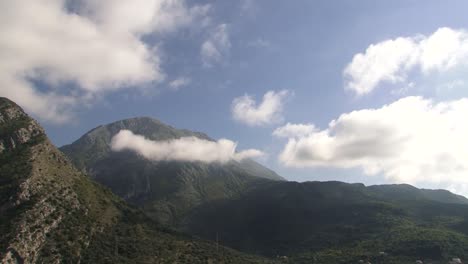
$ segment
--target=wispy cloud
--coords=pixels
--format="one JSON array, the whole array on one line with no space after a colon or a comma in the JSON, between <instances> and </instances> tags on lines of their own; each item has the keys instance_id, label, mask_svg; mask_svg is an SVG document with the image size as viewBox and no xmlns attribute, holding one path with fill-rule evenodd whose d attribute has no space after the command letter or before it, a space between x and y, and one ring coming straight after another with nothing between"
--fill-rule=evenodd
<instances>
[{"instance_id":1,"label":"wispy cloud","mask_svg":"<svg viewBox=\"0 0 468 264\"><path fill-rule=\"evenodd\" d=\"M236 152L237 143L226 139L221 139L217 141L210 141L193 137L186 137L164 141L154 141L147 139L143 136L134 134L128 130L122 130L112 138L111 147L113 151L117 151L130 150L150 160L157 161L175 161L198 162L210 163L214 162L225 163L234 160L239 161L248 158L263 157L264 153L256 149L252 149Z\"/></svg>"},{"instance_id":2,"label":"wispy cloud","mask_svg":"<svg viewBox=\"0 0 468 264\"><path fill-rule=\"evenodd\" d=\"M238 121L251 126L256 126L272 124L282 122L283 118L282 114L285 101L290 93L286 89L278 92L273 91L269 91L263 96L263 100L257 105L253 97L249 95L244 95L233 100L231 110L233 118Z\"/></svg>"},{"instance_id":3,"label":"wispy cloud","mask_svg":"<svg viewBox=\"0 0 468 264\"><path fill-rule=\"evenodd\" d=\"M179 90L181 87L189 85L191 83L191 79L187 77L180 77L178 78L173 80L169 83L169 87L173 90Z\"/></svg>"},{"instance_id":4,"label":"wispy cloud","mask_svg":"<svg viewBox=\"0 0 468 264\"><path fill-rule=\"evenodd\" d=\"M200 49L200 53L202 60L203 66L210 67L214 65L222 62L224 57L226 56L229 51L231 47L231 43L229 38L228 27L226 24L222 24L215 27L208 37L202 44Z\"/></svg>"},{"instance_id":5,"label":"wispy cloud","mask_svg":"<svg viewBox=\"0 0 468 264\"><path fill-rule=\"evenodd\" d=\"M244 16L251 17L255 17L259 11L258 1L254 0L241 0L240 2L239 0L241 15Z\"/></svg>"}]
</instances>

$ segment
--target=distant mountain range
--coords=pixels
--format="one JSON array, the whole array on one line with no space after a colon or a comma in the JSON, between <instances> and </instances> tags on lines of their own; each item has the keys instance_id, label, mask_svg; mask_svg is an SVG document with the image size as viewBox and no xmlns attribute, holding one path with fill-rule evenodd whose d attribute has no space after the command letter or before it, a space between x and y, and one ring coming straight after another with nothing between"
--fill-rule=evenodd
<instances>
[{"instance_id":1,"label":"distant mountain range","mask_svg":"<svg viewBox=\"0 0 468 264\"><path fill-rule=\"evenodd\" d=\"M395 185L366 187L361 184L350 184L339 182L270 182L260 186L237 199L214 202L198 208L183 227L184 231L209 239L217 231L224 244L242 251L267 256L285 255L290 257L294 263L359 263L359 260L368 260L372 263L413 263L418 259L440 261L455 257L468 258L468 205L466 199L445 191L422 190L406 185ZM386 261L382 262L381 252L385 252Z\"/></svg>"},{"instance_id":2,"label":"distant mountain range","mask_svg":"<svg viewBox=\"0 0 468 264\"><path fill-rule=\"evenodd\" d=\"M95 128L70 145L60 148L66 157L50 143L41 127L9 99L0 98L0 240L0 263L308 263L332 264L337 263L414 263L419 260L429 263L446 263L453 258L468 259L468 199L444 190L419 189L409 185L382 185L368 186L338 182L289 182L274 172L252 160L211 163L171 161L150 161L130 151L115 152L110 149L111 138L124 128L152 140L169 140L189 136L212 141L206 134L173 128L148 117L127 119Z\"/></svg>"}]
</instances>

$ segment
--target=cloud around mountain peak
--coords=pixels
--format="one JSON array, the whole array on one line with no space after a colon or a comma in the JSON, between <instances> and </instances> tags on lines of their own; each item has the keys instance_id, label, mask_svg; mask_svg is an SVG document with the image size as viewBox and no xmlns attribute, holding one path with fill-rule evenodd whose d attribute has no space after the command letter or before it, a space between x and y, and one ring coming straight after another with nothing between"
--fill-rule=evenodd
<instances>
[{"instance_id":1,"label":"cloud around mountain peak","mask_svg":"<svg viewBox=\"0 0 468 264\"><path fill-rule=\"evenodd\" d=\"M264 153L256 149L252 149L236 152L237 144L231 140L225 139L221 139L217 141L211 141L194 137L185 137L163 141L153 141L148 139L143 136L135 134L129 130L122 130L112 138L111 147L112 151L119 151L130 150L150 160L157 161L175 161L196 162L211 163L215 162L224 163L228 162L232 160L238 161L249 158L262 157Z\"/></svg>"}]
</instances>

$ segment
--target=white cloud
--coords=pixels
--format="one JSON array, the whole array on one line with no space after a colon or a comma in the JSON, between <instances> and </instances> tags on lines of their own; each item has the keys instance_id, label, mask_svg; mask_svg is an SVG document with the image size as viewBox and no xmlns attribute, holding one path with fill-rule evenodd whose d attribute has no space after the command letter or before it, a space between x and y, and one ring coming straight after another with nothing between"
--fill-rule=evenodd
<instances>
[{"instance_id":1,"label":"white cloud","mask_svg":"<svg viewBox=\"0 0 468 264\"><path fill-rule=\"evenodd\" d=\"M384 82L395 83L406 81L410 72L415 71L427 75L434 72L444 72L460 66L466 66L468 57L468 33L463 30L456 30L449 28L440 28L429 36L420 35L412 37L401 37L391 40L383 41L369 46L364 53L359 53L355 55L344 71L344 75L347 80L346 87L354 92L358 95L366 94L372 91L380 84Z\"/></svg>"},{"instance_id":2,"label":"white cloud","mask_svg":"<svg viewBox=\"0 0 468 264\"><path fill-rule=\"evenodd\" d=\"M249 149L244 151L236 152L237 143L226 139L221 139L217 141L210 141L193 137L186 137L164 141L152 141L140 135L136 135L128 130L122 130L112 138L111 147L113 151L117 151L130 150L150 160L159 161L176 161L199 162L210 163L214 162L225 163L231 160L239 161L243 159L259 157L265 154L259 150Z\"/></svg>"},{"instance_id":3,"label":"white cloud","mask_svg":"<svg viewBox=\"0 0 468 264\"><path fill-rule=\"evenodd\" d=\"M191 83L191 79L186 77L180 77L170 82L169 85L172 90L177 90L184 86L186 86L190 84Z\"/></svg>"},{"instance_id":4,"label":"white cloud","mask_svg":"<svg viewBox=\"0 0 468 264\"><path fill-rule=\"evenodd\" d=\"M180 27L187 26L199 19L204 17L211 7L208 5L196 5L192 7L187 7L186 2L182 0L135 0L131 1L111 0L102 0L98 1L92 0L81 0L82 4L80 7L82 13L107 30L118 33L122 33L131 32L139 35L156 32L160 33L173 31Z\"/></svg>"},{"instance_id":5,"label":"white cloud","mask_svg":"<svg viewBox=\"0 0 468 264\"><path fill-rule=\"evenodd\" d=\"M103 92L130 87L163 80L165 76L161 69L161 62L156 48L142 41L143 34L169 32L188 25L208 10L208 6L187 7L183 0L152 0L124 1L112 0L98 1L84 0L75 2L73 12L68 10L66 0L41 0L33 1L0 1L0 77L0 95L8 97L21 105L28 111L46 120L63 123L69 119L74 106L82 105Z\"/></svg>"},{"instance_id":6,"label":"white cloud","mask_svg":"<svg viewBox=\"0 0 468 264\"><path fill-rule=\"evenodd\" d=\"M315 132L299 138L290 138L279 158L284 165L295 167L319 167L362 168L365 173L369 175L382 174L392 181L416 184L421 183L430 183L442 186L458 185L463 184L468 186L468 124L465 119L468 114L468 98L452 101L436 103L421 97L407 97L378 109L366 109L343 114L338 119L331 121L327 129Z\"/></svg>"},{"instance_id":7,"label":"white cloud","mask_svg":"<svg viewBox=\"0 0 468 264\"><path fill-rule=\"evenodd\" d=\"M317 131L316 127L312 124L295 124L287 123L287 124L274 130L273 135L278 137L289 138L303 137L311 134Z\"/></svg>"},{"instance_id":8,"label":"white cloud","mask_svg":"<svg viewBox=\"0 0 468 264\"><path fill-rule=\"evenodd\" d=\"M282 113L284 104L289 93L286 89L278 92L273 91L269 91L264 95L261 103L257 105L254 99L250 95L246 95L233 99L231 111L234 119L251 126L255 126L271 124L281 122L283 119Z\"/></svg>"},{"instance_id":9,"label":"white cloud","mask_svg":"<svg viewBox=\"0 0 468 264\"><path fill-rule=\"evenodd\" d=\"M214 29L209 36L203 43L200 50L200 53L202 60L204 66L209 67L213 66L214 64L221 63L223 59L229 51L231 44L229 37L228 28L227 24L221 24Z\"/></svg>"}]
</instances>

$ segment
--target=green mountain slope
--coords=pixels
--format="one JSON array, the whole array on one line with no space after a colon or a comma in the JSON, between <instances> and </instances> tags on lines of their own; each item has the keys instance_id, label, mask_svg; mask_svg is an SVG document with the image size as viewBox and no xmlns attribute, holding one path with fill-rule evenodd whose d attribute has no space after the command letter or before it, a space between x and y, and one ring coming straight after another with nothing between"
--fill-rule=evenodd
<instances>
[{"instance_id":1,"label":"green mountain slope","mask_svg":"<svg viewBox=\"0 0 468 264\"><path fill-rule=\"evenodd\" d=\"M349 184L338 182L315 182L299 183L282 181L275 173L252 161L232 162L224 165L182 162L151 162L131 152L111 152L109 145L111 138L123 128L157 141L187 136L195 136L210 140L205 134L175 129L149 118L137 118L124 120L94 129L72 144L61 148L75 164L124 199L138 205L152 218L188 233L210 240L218 238L222 244L244 252L268 257L287 256L283 261L291 263L366 263L414 263L418 258L430 263L446 263L450 258L458 257L468 260L468 200L464 197L442 190L419 189L409 185L383 185L366 187L362 184Z\"/></svg>"},{"instance_id":2,"label":"green mountain slope","mask_svg":"<svg viewBox=\"0 0 468 264\"><path fill-rule=\"evenodd\" d=\"M418 258L435 263L445 263L452 257L468 258L468 206L465 199L444 191L442 199L440 194L433 195L435 191L421 190L407 185L379 186L366 187L361 184L349 184L337 182L308 182L304 183L286 182L271 182L258 186L238 199L219 201L199 207L181 227L187 231L208 239L212 238L213 233L218 232L220 239L224 244L242 251L269 256L288 255L293 263L358 263L363 260L380 263L414 263ZM407 197L402 197L400 193L407 193ZM415 195L410 195L411 190ZM452 203L446 201L457 201Z\"/></svg>"},{"instance_id":3,"label":"green mountain slope","mask_svg":"<svg viewBox=\"0 0 468 264\"><path fill-rule=\"evenodd\" d=\"M212 140L208 136L202 133L176 129L151 118L142 117L123 120L95 128L70 145L60 148L73 162L77 167L85 171L97 181L108 187L115 193L126 200L141 207L151 217L163 223L172 225L180 221L194 208L209 201L236 197L246 190L253 182L271 180L285 180L274 172L251 160L245 160L241 162L233 161L226 164L191 162L154 162L145 159L130 151L114 152L110 149L110 143L113 136L123 129L131 130L135 134L143 135L147 138L153 140L166 140L189 136L193 136L208 140Z\"/></svg>"},{"instance_id":4,"label":"green mountain slope","mask_svg":"<svg viewBox=\"0 0 468 264\"><path fill-rule=\"evenodd\" d=\"M130 207L119 198L76 169L61 152L52 145L37 122L27 116L17 105L5 98L0 98L0 263L271 263L272 261L258 257L246 255L224 247L217 248L215 244L198 240L160 227L138 210Z\"/></svg>"}]
</instances>

